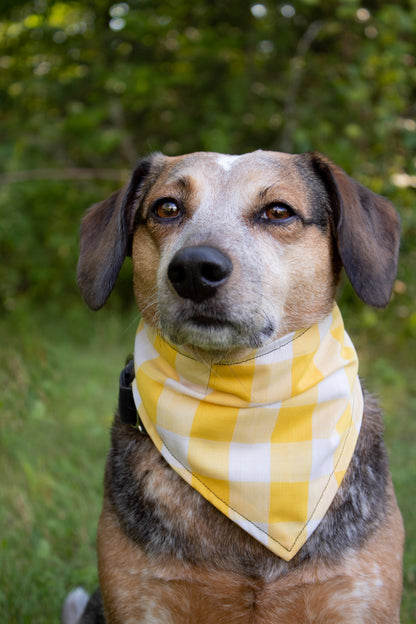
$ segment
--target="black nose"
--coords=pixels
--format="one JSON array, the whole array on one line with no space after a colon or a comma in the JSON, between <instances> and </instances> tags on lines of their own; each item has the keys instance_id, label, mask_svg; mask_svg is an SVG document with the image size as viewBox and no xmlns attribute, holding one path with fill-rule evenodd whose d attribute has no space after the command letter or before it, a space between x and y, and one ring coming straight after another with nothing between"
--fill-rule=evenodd
<instances>
[{"instance_id":1,"label":"black nose","mask_svg":"<svg viewBox=\"0 0 416 624\"><path fill-rule=\"evenodd\" d=\"M199 303L213 296L216 292L219 286L225 282L231 273L232 269L232 263L230 259L217 249L207 246L195 246L191 247L186 247L178 251L170 262L168 269L168 277L175 290L181 297L192 300Z\"/></svg>"}]
</instances>

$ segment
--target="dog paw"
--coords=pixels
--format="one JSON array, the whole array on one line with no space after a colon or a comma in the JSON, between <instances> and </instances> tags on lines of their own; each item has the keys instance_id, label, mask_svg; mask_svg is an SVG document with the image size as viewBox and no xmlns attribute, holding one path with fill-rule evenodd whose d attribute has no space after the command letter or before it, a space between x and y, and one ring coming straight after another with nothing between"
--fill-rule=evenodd
<instances>
[{"instance_id":1,"label":"dog paw","mask_svg":"<svg viewBox=\"0 0 416 624\"><path fill-rule=\"evenodd\" d=\"M78 624L90 597L82 587L78 587L68 594L63 605L61 615L61 620L62 624Z\"/></svg>"}]
</instances>

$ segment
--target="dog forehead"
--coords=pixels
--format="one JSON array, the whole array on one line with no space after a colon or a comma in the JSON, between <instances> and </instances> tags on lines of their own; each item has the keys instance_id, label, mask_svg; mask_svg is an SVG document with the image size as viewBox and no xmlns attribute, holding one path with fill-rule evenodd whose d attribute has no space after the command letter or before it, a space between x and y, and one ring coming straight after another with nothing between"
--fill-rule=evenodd
<instances>
[{"instance_id":1,"label":"dog forehead","mask_svg":"<svg viewBox=\"0 0 416 624\"><path fill-rule=\"evenodd\" d=\"M307 191L307 180L310 176L302 174L302 169L300 165L299 156L285 153L258 150L254 152L237 155L231 155L212 152L197 152L175 157L168 157L162 156L159 183L171 185L186 180L192 183L195 187L229 192L233 189L246 193L259 191L266 187L277 184L287 191L295 192L300 195Z\"/></svg>"},{"instance_id":2,"label":"dog forehead","mask_svg":"<svg viewBox=\"0 0 416 624\"><path fill-rule=\"evenodd\" d=\"M232 173L235 175L241 175L255 168L272 170L277 172L286 169L290 169L290 165L296 160L296 155L258 150L253 152L238 155L234 155L212 152L197 152L175 157L167 157L163 156L165 171L172 176L196 173L202 170L204 173L211 172L217 175L223 173Z\"/></svg>"}]
</instances>

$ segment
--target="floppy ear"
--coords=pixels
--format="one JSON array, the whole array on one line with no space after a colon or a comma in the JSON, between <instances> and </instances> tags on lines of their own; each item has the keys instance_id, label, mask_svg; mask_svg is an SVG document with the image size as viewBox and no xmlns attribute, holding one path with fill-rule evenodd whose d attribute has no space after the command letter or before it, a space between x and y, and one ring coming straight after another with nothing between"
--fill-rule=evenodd
<instances>
[{"instance_id":1,"label":"floppy ear","mask_svg":"<svg viewBox=\"0 0 416 624\"><path fill-rule=\"evenodd\" d=\"M77 280L80 291L85 301L91 309L98 310L104 305L113 289L124 260L130 252L130 240L134 216L133 211L136 194L149 172L152 158L141 162L133 174L130 182L120 190L114 193L107 199L90 207L82 222L80 232L80 253L77 270Z\"/></svg>"},{"instance_id":2,"label":"floppy ear","mask_svg":"<svg viewBox=\"0 0 416 624\"><path fill-rule=\"evenodd\" d=\"M383 307L388 304L397 270L400 236L400 219L394 207L387 199L372 192L351 178L341 169L321 155L315 153L311 155L313 167L324 183L328 192L335 226L335 237L340 257L347 275L358 296L366 303L375 307Z\"/></svg>"}]
</instances>

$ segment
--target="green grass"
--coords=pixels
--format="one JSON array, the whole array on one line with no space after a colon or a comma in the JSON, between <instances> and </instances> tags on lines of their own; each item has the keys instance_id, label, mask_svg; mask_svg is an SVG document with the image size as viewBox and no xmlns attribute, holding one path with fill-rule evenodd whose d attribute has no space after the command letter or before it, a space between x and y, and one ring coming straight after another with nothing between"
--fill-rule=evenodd
<instances>
[{"instance_id":1,"label":"green grass","mask_svg":"<svg viewBox=\"0 0 416 624\"><path fill-rule=\"evenodd\" d=\"M97 583L95 544L96 525L101 506L103 468L109 441L109 429L117 399L118 377L128 351L132 346L136 322L126 331L134 316L122 320L116 316L96 315L80 309L55 318L45 314L33 317L12 315L0 330L1 389L0 458L0 621L17 624L57 622L63 598L70 589L81 583L91 591Z\"/></svg>"},{"instance_id":2,"label":"green grass","mask_svg":"<svg viewBox=\"0 0 416 624\"><path fill-rule=\"evenodd\" d=\"M33 316L25 312L13 312L3 319L0 326L0 409L0 622L40 624L57 623L63 598L69 590L80 584L91 591L97 584L95 544L95 532L101 504L103 469L109 442L109 429L117 398L119 373L128 352L132 350L136 322L135 311L129 310L123 314L109 310L94 314L84 310L81 305L61 313L39 310ZM396 490L406 525L407 537L405 560L402 624L416 622L416 517L414 512L416 472L413 450L416 436L416 396L414 380L414 345L390 343L390 338L377 334L377 328L370 331L351 331L347 312L346 323L361 355L361 372L366 378L369 389L380 395L385 413L387 443Z\"/></svg>"}]
</instances>

